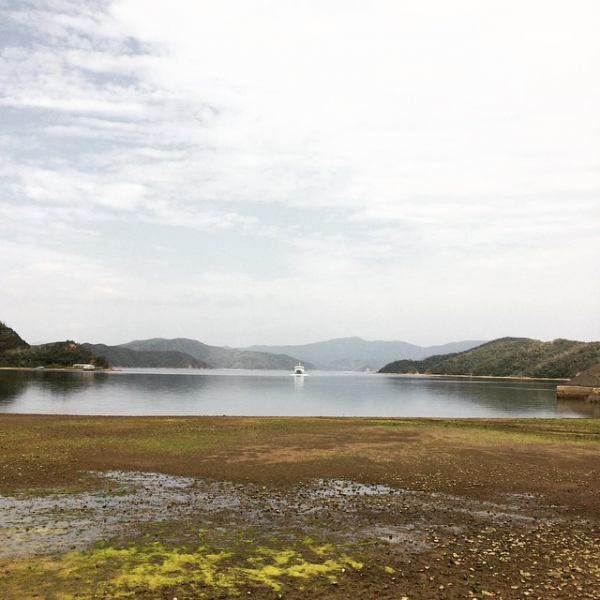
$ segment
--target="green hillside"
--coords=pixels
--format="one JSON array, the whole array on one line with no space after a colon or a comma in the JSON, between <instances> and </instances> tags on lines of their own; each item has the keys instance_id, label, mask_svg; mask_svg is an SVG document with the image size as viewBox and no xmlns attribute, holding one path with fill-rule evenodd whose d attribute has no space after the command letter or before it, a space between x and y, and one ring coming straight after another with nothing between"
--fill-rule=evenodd
<instances>
[{"instance_id":1,"label":"green hillside","mask_svg":"<svg viewBox=\"0 0 600 600\"><path fill-rule=\"evenodd\" d=\"M0 321L0 367L70 367L77 363L92 363L101 368L109 367L105 359L97 357L87 349L70 340L37 346L31 346L27 343L11 328Z\"/></svg>"},{"instance_id":2,"label":"green hillside","mask_svg":"<svg viewBox=\"0 0 600 600\"><path fill-rule=\"evenodd\" d=\"M12 329L0 321L0 356L6 352L12 351L16 351L29 348L29 345Z\"/></svg>"},{"instance_id":3,"label":"green hillside","mask_svg":"<svg viewBox=\"0 0 600 600\"><path fill-rule=\"evenodd\" d=\"M511 338L507 337L491 341L471 350L453 354L432 356L420 361L402 360L392 362L381 369L381 373L417 373L443 375L552 378L570 378L600 362L600 342L583 342L560 339L549 342L544 342L527 338Z\"/></svg>"},{"instance_id":4,"label":"green hillside","mask_svg":"<svg viewBox=\"0 0 600 600\"><path fill-rule=\"evenodd\" d=\"M206 362L199 360L188 354L177 351L138 351L118 346L109 346L102 344L94 344L84 343L82 346L90 351L97 356L103 357L114 367L137 368L211 368Z\"/></svg>"}]
</instances>

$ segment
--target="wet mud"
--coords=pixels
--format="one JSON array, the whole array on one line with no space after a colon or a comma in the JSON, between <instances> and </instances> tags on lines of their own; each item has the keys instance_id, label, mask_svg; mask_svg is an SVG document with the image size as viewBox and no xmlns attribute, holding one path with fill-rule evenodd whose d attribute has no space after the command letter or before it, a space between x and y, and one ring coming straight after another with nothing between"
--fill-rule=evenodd
<instances>
[{"instance_id":1,"label":"wet mud","mask_svg":"<svg viewBox=\"0 0 600 600\"><path fill-rule=\"evenodd\" d=\"M125 532L137 531L142 524L193 518L198 525L210 526L226 520L230 523L247 524L283 531L293 525L307 533L336 533L352 539L380 539L390 544L401 544L414 551L428 548L427 534L435 524L441 525L440 514L444 516L443 521L478 520L485 524L530 526L539 519L556 520L558 508L531 511L537 500L532 496L506 496L503 503L475 502L444 494L417 492L392 488L386 485L374 485L338 480L315 480L284 490L274 490L261 485L205 481L154 473L112 471L94 474L112 485L107 492L70 494L58 493L41 496L24 495L11 497L0 496L0 559L87 549L91 544ZM330 530L322 526L325 520Z\"/></svg>"},{"instance_id":2,"label":"wet mud","mask_svg":"<svg viewBox=\"0 0 600 600\"><path fill-rule=\"evenodd\" d=\"M12 418L0 423L0 467L0 597L4 600L30 599L71 600L78 598L180 600L253 597L257 599L364 598L368 600L473 599L521 600L597 599L600 595L600 469L598 465L598 423L537 422L429 423L339 421L205 420L131 420ZM112 446L104 441L113 431Z\"/></svg>"},{"instance_id":3,"label":"wet mud","mask_svg":"<svg viewBox=\"0 0 600 600\"><path fill-rule=\"evenodd\" d=\"M121 585L103 577L91 585L106 598L160 598L165 590L179 590L177 598L236 597L242 588L257 597L306 597L310 590L334 597L342 584L347 591L364 588L365 578L374 580L361 592L362 597L404 598L593 598L598 591L600 560L597 531L587 519L573 518L567 507L545 505L544 498L533 494L502 494L494 502L435 492L424 492L344 480L314 479L281 489L254 483L217 482L153 473L114 471L93 474L105 483L108 491L63 494L0 496L0 561L32 560L64 554L87 553L92 563L97 557L93 547L133 548L143 557L143 544L167 540L171 551L162 548L157 559L171 562L174 550L187 543L200 544L202 538L218 541L221 548L233 548L240 537L261 548L271 548L277 565L277 554L296 547L301 540L320 540L328 545L330 553L320 564L345 555L353 568L341 560L329 579L317 571L313 583L276 571L258 581L239 572L215 586L193 584L187 592L178 575L193 563L188 557L184 567L162 575L162 585L152 586L152 577L140 577L134 585ZM544 584L531 575L545 561ZM75 572L86 570L84 562L76 562ZM543 548L548 540L551 544L550 555ZM246 551L245 561L257 560ZM31 591L39 584L34 576ZM74 568L68 559L63 566Z\"/></svg>"}]
</instances>

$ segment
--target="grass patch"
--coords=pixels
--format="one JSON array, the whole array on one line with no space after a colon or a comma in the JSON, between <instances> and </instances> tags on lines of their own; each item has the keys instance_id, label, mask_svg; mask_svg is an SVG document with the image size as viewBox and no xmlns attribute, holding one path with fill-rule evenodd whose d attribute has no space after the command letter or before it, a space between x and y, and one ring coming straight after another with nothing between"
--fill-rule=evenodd
<instances>
[{"instance_id":1,"label":"grass patch","mask_svg":"<svg viewBox=\"0 0 600 600\"><path fill-rule=\"evenodd\" d=\"M87 474L91 471L126 470L149 471L211 479L270 481L286 481L293 478L346 476L363 480L368 470L375 474L384 463L387 471L393 463L406 464L412 457L420 462L425 454L448 453L459 447L479 447L520 446L524 449L540 444L548 449L550 443L589 446L600 442L600 419L475 419L471 420L437 419L301 418L172 417L72 417L0 414L0 493L61 487L68 490L91 489L102 484Z\"/></svg>"},{"instance_id":2,"label":"grass patch","mask_svg":"<svg viewBox=\"0 0 600 600\"><path fill-rule=\"evenodd\" d=\"M524 439L556 441L595 442L600 441L600 419L433 419L429 420L413 419L378 419L371 422L376 425L386 427L415 428L427 430L434 432L447 429L468 431L472 434L485 436L487 434L517 434Z\"/></svg>"}]
</instances>

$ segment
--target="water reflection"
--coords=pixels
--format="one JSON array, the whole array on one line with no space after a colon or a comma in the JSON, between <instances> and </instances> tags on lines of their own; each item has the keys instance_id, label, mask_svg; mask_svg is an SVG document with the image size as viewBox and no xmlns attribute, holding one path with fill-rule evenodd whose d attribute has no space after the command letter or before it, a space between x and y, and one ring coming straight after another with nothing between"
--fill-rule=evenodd
<instances>
[{"instance_id":1,"label":"water reflection","mask_svg":"<svg viewBox=\"0 0 600 600\"><path fill-rule=\"evenodd\" d=\"M25 390L28 384L29 372L24 371L0 370L0 407L5 404L9 404Z\"/></svg>"},{"instance_id":2,"label":"water reflection","mask_svg":"<svg viewBox=\"0 0 600 600\"><path fill-rule=\"evenodd\" d=\"M424 391L433 398L443 397L452 405L472 405L472 410L478 413L490 409L498 416L530 416L532 412L539 417L556 416L556 383L538 380L516 380L488 378L451 378L418 376L390 377L387 381L404 401L411 402L415 396L419 398ZM567 408L564 412L569 413L571 409Z\"/></svg>"},{"instance_id":3,"label":"water reflection","mask_svg":"<svg viewBox=\"0 0 600 600\"><path fill-rule=\"evenodd\" d=\"M559 411L564 413L571 412L583 417L590 418L600 418L600 403L594 402L587 402L583 400L571 400L559 399L557 402L557 407Z\"/></svg>"},{"instance_id":4,"label":"water reflection","mask_svg":"<svg viewBox=\"0 0 600 600\"><path fill-rule=\"evenodd\" d=\"M0 370L0 411L5 406L9 409L11 404L20 402L23 396L32 397L51 402L53 397L58 400L64 400L70 397L76 397L90 388L98 393L106 383L108 374L103 372L67 371L37 370ZM43 412L53 412L52 410Z\"/></svg>"},{"instance_id":5,"label":"water reflection","mask_svg":"<svg viewBox=\"0 0 600 600\"><path fill-rule=\"evenodd\" d=\"M600 406L562 401L557 404L555 383L546 381L493 379L448 378L351 373L334 373L314 372L305 377L296 377L281 371L132 370L108 373L96 372L0 371L0 412L63 414L146 415L187 415L308 416L491 417L561 417L600 416Z\"/></svg>"},{"instance_id":6,"label":"water reflection","mask_svg":"<svg viewBox=\"0 0 600 600\"><path fill-rule=\"evenodd\" d=\"M30 372L30 385L36 387L44 393L59 397L70 396L82 393L87 389L92 387L100 388L107 383L107 372L83 371L53 371L37 370Z\"/></svg>"}]
</instances>

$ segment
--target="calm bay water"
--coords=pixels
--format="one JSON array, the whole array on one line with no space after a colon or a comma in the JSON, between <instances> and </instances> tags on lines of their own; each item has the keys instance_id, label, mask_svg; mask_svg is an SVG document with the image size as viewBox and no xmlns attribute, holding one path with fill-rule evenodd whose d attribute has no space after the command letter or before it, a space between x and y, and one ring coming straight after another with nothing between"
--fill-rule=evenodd
<instances>
[{"instance_id":1,"label":"calm bay water","mask_svg":"<svg viewBox=\"0 0 600 600\"><path fill-rule=\"evenodd\" d=\"M598 416L596 407L580 402L556 402L556 382L533 380L450 378L374 374L313 372L302 378L280 371L274 371L127 369L113 372L0 371L0 412L9 413L75 414L88 415L189 415L310 416L459 417L575 417Z\"/></svg>"}]
</instances>

